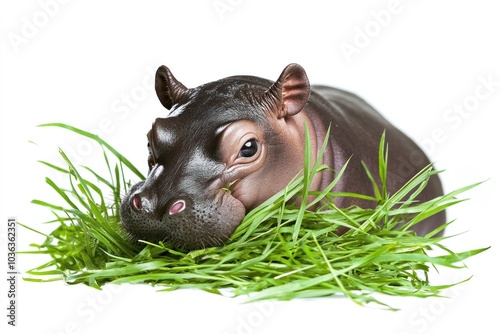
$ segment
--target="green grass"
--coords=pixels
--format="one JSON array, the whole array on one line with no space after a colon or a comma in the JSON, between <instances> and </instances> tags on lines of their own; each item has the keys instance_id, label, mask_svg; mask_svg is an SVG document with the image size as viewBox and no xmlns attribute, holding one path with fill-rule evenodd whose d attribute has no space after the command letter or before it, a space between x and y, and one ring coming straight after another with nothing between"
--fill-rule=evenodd
<instances>
[{"instance_id":1,"label":"green grass","mask_svg":"<svg viewBox=\"0 0 500 334\"><path fill-rule=\"evenodd\" d=\"M99 175L94 168L74 165L61 150L65 166L59 166L46 162L41 162L58 173L66 174L69 182L63 186L46 177L47 184L60 195L62 204L55 204L33 199L34 204L42 205L54 213L55 218L47 223L54 224L54 231L43 235L43 242L30 244L33 249L24 254L46 254L49 261L27 272L23 279L36 282L62 280L69 284L84 284L97 288L107 283L137 283L154 285L164 292L186 287L216 293L227 289L235 296L249 294L249 301L268 299L288 300L298 298L344 295L359 304L376 303L389 307L376 298L374 294L426 297L437 296L450 285L434 285L429 282L429 273L439 267L464 268L463 260L486 250L485 248L456 253L444 246L445 237L434 237L444 226L424 236L417 236L409 229L424 219L462 201L456 197L476 185L467 186L427 202L419 203L412 200L421 191L431 176L437 173L428 165L395 194L388 194L386 187L388 153L383 136L380 142L378 171L365 170L371 179L376 172L383 182L380 187L374 182L374 197L350 193L336 193L332 191L347 165L336 173L336 178L323 192L310 192L308 188L314 175L329 168L318 163L310 168L310 144L306 143L304 171L283 190L249 213L224 246L186 252L170 248L168 244L143 242L139 245L130 243L120 226L119 215L120 200L130 186L129 177L140 179L145 178L127 159L98 136L64 124L54 123L41 125L65 129L96 141L101 145L106 175ZM334 200L338 195L373 200L379 204L373 209L335 207ZM309 203L304 200L297 206L289 204L289 200L297 196L315 199ZM340 237L335 232L342 226L349 229ZM309 210L318 202L323 206L321 210Z\"/></svg>"}]
</instances>

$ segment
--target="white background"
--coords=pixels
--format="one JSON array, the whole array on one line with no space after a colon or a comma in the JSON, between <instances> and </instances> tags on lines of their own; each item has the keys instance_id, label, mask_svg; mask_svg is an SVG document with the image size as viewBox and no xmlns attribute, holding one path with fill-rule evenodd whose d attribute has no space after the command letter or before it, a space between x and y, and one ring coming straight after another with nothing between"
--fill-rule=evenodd
<instances>
[{"instance_id":1,"label":"white background","mask_svg":"<svg viewBox=\"0 0 500 334\"><path fill-rule=\"evenodd\" d=\"M470 281L445 292L447 299L381 298L402 311L394 312L359 306L343 297L243 305L242 301L189 290L161 294L148 286L108 287L102 292L83 286L68 286L61 282L42 284L19 281L18 289L18 328L6 326L6 281L2 278L0 288L2 326L10 333L115 333L132 332L269 333L336 332L401 334L469 332L498 333L498 261L499 257L498 166L500 79L499 8L491 1L409 1L328 1L272 1L257 0L151 1L83 1L29 0L2 2L0 10L1 38L1 174L1 220L6 222L8 216L16 216L20 222L48 231L41 223L52 218L47 209L30 204L33 198L50 200L55 198L43 177L53 175L36 160L56 161L58 147L80 153L81 164L91 165L100 158L97 150L61 130L35 127L43 122L65 122L91 131L98 130L113 145L146 172L146 134L153 120L165 113L151 87L152 74L161 63L169 66L178 79L190 87L230 75L249 74L275 79L289 62L297 62L304 66L312 83L322 83L350 90L365 98L390 120L423 146L438 167L446 170L442 177L447 192L483 179L489 181L464 195L471 199L450 210L448 216L456 221L448 230L448 235L465 232L446 243L456 251L492 246L489 251L466 261L468 270L442 270L435 282L455 282L473 275ZM20 228L18 235L19 248L27 250L30 242L42 242L41 237ZM42 263L46 258L23 255L18 259L22 272ZM6 228L2 228L2 261L6 261L5 249ZM341 50L349 45L357 51L349 55Z\"/></svg>"}]
</instances>

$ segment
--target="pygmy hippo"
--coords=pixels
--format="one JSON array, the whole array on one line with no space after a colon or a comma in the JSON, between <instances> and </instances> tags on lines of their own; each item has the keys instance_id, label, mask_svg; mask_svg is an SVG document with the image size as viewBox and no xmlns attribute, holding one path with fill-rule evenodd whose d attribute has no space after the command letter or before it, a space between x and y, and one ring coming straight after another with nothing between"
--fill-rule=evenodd
<instances>
[{"instance_id":1,"label":"pygmy hippo","mask_svg":"<svg viewBox=\"0 0 500 334\"><path fill-rule=\"evenodd\" d=\"M147 135L149 154L149 172L146 179L134 185L123 199L121 207L122 226L134 240L163 241L174 247L188 250L223 245L248 212L285 187L304 166L305 125L309 130L313 155L317 155L330 127L327 150L320 159L332 169L315 176L311 190L326 188L335 175L349 159L348 167L334 190L373 195L373 185L362 166L362 160L375 176L378 172L378 146L384 129L389 149L387 191L392 194L424 167L429 164L429 160L415 143L391 124L361 98L346 91L324 86L310 86L306 73L299 64L290 64L284 69L276 82L253 76L233 76L188 89L176 79L166 66L162 66L156 71L155 87L159 100L168 111L163 119L157 117ZM422 235L445 223L445 212L440 212L415 226L416 233ZM435 174L417 199L424 201L443 195L439 178ZM335 202L339 207L360 206L373 206L377 203L342 197Z\"/></svg>"}]
</instances>

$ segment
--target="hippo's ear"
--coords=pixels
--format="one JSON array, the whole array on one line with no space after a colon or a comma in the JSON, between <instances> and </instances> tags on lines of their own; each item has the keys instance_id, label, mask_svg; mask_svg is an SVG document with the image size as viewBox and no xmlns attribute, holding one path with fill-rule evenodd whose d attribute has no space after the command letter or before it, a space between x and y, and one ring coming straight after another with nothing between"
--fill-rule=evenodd
<instances>
[{"instance_id":1,"label":"hippo's ear","mask_svg":"<svg viewBox=\"0 0 500 334\"><path fill-rule=\"evenodd\" d=\"M264 93L265 104L273 106L279 119L287 116L293 116L302 110L308 101L310 93L310 85L305 71L299 64L290 64L285 68L276 82Z\"/></svg>"},{"instance_id":2,"label":"hippo's ear","mask_svg":"<svg viewBox=\"0 0 500 334\"><path fill-rule=\"evenodd\" d=\"M159 67L156 73L155 84L155 89L158 97L163 106L168 109L172 108L173 105L182 101L188 93L188 89L174 77L170 70L164 65Z\"/></svg>"}]
</instances>

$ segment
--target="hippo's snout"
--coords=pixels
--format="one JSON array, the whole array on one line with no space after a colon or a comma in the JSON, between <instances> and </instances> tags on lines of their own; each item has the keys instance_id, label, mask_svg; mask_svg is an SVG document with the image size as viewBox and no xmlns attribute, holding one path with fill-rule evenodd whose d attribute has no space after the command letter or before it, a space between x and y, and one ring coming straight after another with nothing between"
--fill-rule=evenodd
<instances>
[{"instance_id":1,"label":"hippo's snout","mask_svg":"<svg viewBox=\"0 0 500 334\"><path fill-rule=\"evenodd\" d=\"M137 192L130 197L129 204L132 210L137 213L146 212L153 212L154 206L151 200L141 194L141 193ZM169 215L174 215L180 213L185 210L187 205L185 199L179 198L178 199L174 199L170 201L173 204L167 206Z\"/></svg>"},{"instance_id":2,"label":"hippo's snout","mask_svg":"<svg viewBox=\"0 0 500 334\"><path fill-rule=\"evenodd\" d=\"M245 215L245 208L241 203L225 191L220 191L211 198L204 198L191 195L176 196L170 199L163 205L153 197L147 196L140 190L144 182L134 185L122 201L120 212L123 228L133 240L144 240L152 242L164 241L173 247L189 250L221 245L230 237Z\"/></svg>"}]
</instances>

